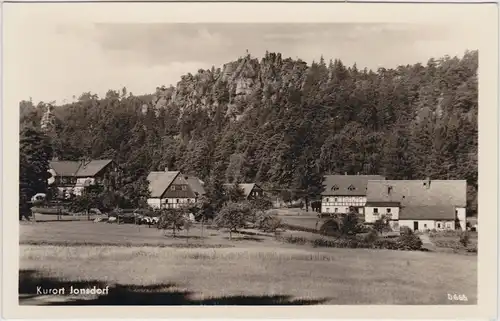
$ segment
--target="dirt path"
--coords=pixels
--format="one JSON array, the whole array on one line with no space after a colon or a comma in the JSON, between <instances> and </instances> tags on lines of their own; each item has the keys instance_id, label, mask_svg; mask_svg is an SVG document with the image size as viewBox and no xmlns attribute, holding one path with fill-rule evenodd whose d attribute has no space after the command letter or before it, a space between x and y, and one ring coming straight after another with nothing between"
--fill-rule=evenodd
<instances>
[{"instance_id":1,"label":"dirt path","mask_svg":"<svg viewBox=\"0 0 500 321\"><path fill-rule=\"evenodd\" d=\"M430 238L428 234L420 234L419 236L423 244L422 243L422 247L428 249L432 251L435 251L436 247L435 245Z\"/></svg>"}]
</instances>

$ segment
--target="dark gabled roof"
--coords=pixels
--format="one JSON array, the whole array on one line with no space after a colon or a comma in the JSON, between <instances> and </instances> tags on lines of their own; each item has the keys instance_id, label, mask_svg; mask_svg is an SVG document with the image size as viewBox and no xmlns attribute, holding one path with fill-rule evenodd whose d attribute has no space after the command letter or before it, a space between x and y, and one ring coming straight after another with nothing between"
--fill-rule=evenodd
<instances>
[{"instance_id":1,"label":"dark gabled roof","mask_svg":"<svg viewBox=\"0 0 500 321\"><path fill-rule=\"evenodd\" d=\"M49 166L55 171L58 176L64 176L87 177L92 177L96 175L114 160L110 159L104 159L102 160L92 160L86 163L83 163L79 161L50 161Z\"/></svg>"},{"instance_id":2,"label":"dark gabled roof","mask_svg":"<svg viewBox=\"0 0 500 321\"><path fill-rule=\"evenodd\" d=\"M261 189L257 184L253 183L241 183L240 182L239 187L243 190L245 198L248 198L253 189L256 187L260 189ZM224 183L224 188L228 189L232 187L235 184L231 184L227 183L225 185Z\"/></svg>"},{"instance_id":3,"label":"dark gabled roof","mask_svg":"<svg viewBox=\"0 0 500 321\"><path fill-rule=\"evenodd\" d=\"M326 196L357 196L366 195L367 184L369 180L384 180L385 177L378 175L326 175L323 184L325 188L321 195Z\"/></svg>"},{"instance_id":4,"label":"dark gabled roof","mask_svg":"<svg viewBox=\"0 0 500 321\"><path fill-rule=\"evenodd\" d=\"M410 206L401 208L399 215L399 220L455 220L456 215L454 206Z\"/></svg>"},{"instance_id":5,"label":"dark gabled roof","mask_svg":"<svg viewBox=\"0 0 500 321\"><path fill-rule=\"evenodd\" d=\"M380 180L376 181L369 181L367 191L367 202L400 202L402 207L427 206L445 206L466 207L466 202L467 184L465 180Z\"/></svg>"},{"instance_id":6,"label":"dark gabled roof","mask_svg":"<svg viewBox=\"0 0 500 321\"><path fill-rule=\"evenodd\" d=\"M370 207L398 207L400 206L400 202L386 202L382 201L378 202L368 202L370 201L366 202L365 206Z\"/></svg>"},{"instance_id":7,"label":"dark gabled roof","mask_svg":"<svg viewBox=\"0 0 500 321\"><path fill-rule=\"evenodd\" d=\"M93 160L88 163L85 163L81 165L76 174L77 177L92 177L96 175L113 161L110 159L106 159L102 160Z\"/></svg>"},{"instance_id":8,"label":"dark gabled roof","mask_svg":"<svg viewBox=\"0 0 500 321\"><path fill-rule=\"evenodd\" d=\"M52 168L56 173L56 175L61 176L75 176L81 164L80 162L76 161L50 161L49 164L50 168Z\"/></svg>"},{"instance_id":9,"label":"dark gabled roof","mask_svg":"<svg viewBox=\"0 0 500 321\"><path fill-rule=\"evenodd\" d=\"M188 176L187 180L188 184L193 192L196 194L200 195L204 195L205 193L204 186L203 188L203 183L199 178L192 176Z\"/></svg>"},{"instance_id":10,"label":"dark gabled roof","mask_svg":"<svg viewBox=\"0 0 500 321\"><path fill-rule=\"evenodd\" d=\"M147 179L149 182L149 188L151 193L150 198L160 198L165 192L180 173L179 171L155 171L149 173Z\"/></svg>"}]
</instances>

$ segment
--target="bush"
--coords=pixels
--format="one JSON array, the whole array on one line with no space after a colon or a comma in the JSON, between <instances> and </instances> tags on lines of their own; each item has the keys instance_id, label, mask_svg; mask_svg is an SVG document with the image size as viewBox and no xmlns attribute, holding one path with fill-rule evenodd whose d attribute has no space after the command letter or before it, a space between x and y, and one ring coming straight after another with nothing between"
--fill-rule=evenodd
<instances>
[{"instance_id":1,"label":"bush","mask_svg":"<svg viewBox=\"0 0 500 321\"><path fill-rule=\"evenodd\" d=\"M319 234L326 236L338 236L340 233L340 227L338 222L334 219L327 219L321 226L319 230Z\"/></svg>"},{"instance_id":2,"label":"bush","mask_svg":"<svg viewBox=\"0 0 500 321\"><path fill-rule=\"evenodd\" d=\"M475 247L471 247L467 249L467 252L472 253L478 253L478 249L477 246L473 246Z\"/></svg>"},{"instance_id":3,"label":"bush","mask_svg":"<svg viewBox=\"0 0 500 321\"><path fill-rule=\"evenodd\" d=\"M291 231L299 231L312 233L317 234L319 233L317 229L311 228L306 227L302 226L287 224L282 224L281 227Z\"/></svg>"},{"instance_id":4,"label":"bush","mask_svg":"<svg viewBox=\"0 0 500 321\"><path fill-rule=\"evenodd\" d=\"M358 221L358 215L352 212L342 216L342 220L340 226L340 231L342 235L355 235L359 232L358 230L359 226Z\"/></svg>"},{"instance_id":5,"label":"bush","mask_svg":"<svg viewBox=\"0 0 500 321\"><path fill-rule=\"evenodd\" d=\"M461 233L459 241L463 246L463 247L467 247L470 241L470 240L469 236L467 232L466 232L462 234Z\"/></svg>"},{"instance_id":6,"label":"bush","mask_svg":"<svg viewBox=\"0 0 500 321\"><path fill-rule=\"evenodd\" d=\"M264 212L261 212L257 217L256 223L256 227L260 230L264 232L277 233L278 229L283 226L282 225L282 220L277 215L275 211L273 211L268 213Z\"/></svg>"},{"instance_id":7,"label":"bush","mask_svg":"<svg viewBox=\"0 0 500 321\"><path fill-rule=\"evenodd\" d=\"M309 241L305 238L303 237L299 237L289 236L282 239L284 242L292 244L304 245Z\"/></svg>"},{"instance_id":8,"label":"bush","mask_svg":"<svg viewBox=\"0 0 500 321\"><path fill-rule=\"evenodd\" d=\"M412 230L408 228L404 230L404 231L397 240L397 241L400 245L400 249L407 250L417 250L421 249L422 245L422 241L418 235L414 234Z\"/></svg>"},{"instance_id":9,"label":"bush","mask_svg":"<svg viewBox=\"0 0 500 321\"><path fill-rule=\"evenodd\" d=\"M368 243L373 243L378 239L378 235L377 231L372 229L373 230L369 230L369 232L364 236L363 241L367 242Z\"/></svg>"}]
</instances>

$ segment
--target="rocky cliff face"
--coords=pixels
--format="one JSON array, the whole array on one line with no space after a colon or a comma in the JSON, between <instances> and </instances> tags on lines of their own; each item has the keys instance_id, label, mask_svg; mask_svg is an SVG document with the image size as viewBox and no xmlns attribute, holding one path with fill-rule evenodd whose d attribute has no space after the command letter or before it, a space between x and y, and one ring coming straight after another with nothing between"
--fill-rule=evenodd
<instances>
[{"instance_id":1,"label":"rocky cliff face","mask_svg":"<svg viewBox=\"0 0 500 321\"><path fill-rule=\"evenodd\" d=\"M233 119L240 119L251 106L247 104L251 96L253 101L258 101L255 96L262 102L268 101L274 104L279 94L290 88L300 89L304 81L308 67L305 62L288 59L283 60L280 54L268 53L261 61L248 55L230 63L225 64L220 68L208 70L199 70L196 75L188 74L182 77L176 86L157 88L153 101L154 108L158 109L173 105L179 108L182 116L187 111L205 111L210 115L214 115L217 110L226 116Z\"/></svg>"}]
</instances>

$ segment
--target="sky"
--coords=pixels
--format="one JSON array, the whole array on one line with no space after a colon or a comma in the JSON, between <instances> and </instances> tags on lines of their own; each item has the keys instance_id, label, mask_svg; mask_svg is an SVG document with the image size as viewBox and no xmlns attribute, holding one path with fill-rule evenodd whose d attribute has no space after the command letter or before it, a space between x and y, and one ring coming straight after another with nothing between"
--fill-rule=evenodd
<instances>
[{"instance_id":1,"label":"sky","mask_svg":"<svg viewBox=\"0 0 500 321\"><path fill-rule=\"evenodd\" d=\"M248 50L251 55L260 58L266 51L282 53L283 58L299 58L309 63L323 55L326 60L338 58L348 65L357 64L358 68L396 67L401 64L425 63L431 57L438 58L445 55L462 56L466 49L478 49L475 33L465 25L449 27L418 24L377 24L347 23L311 24L234 24L144 23L116 23L72 22L49 19L39 21L16 31L15 36L18 41L9 41L10 56L20 60L15 63L16 86L22 86L22 90L16 91L16 100L26 100L65 103L87 91L103 96L108 89L120 90L124 86L135 95L153 93L156 87L174 85L180 80L180 76L189 72L194 73L201 68L219 67L224 63L235 60Z\"/></svg>"}]
</instances>

